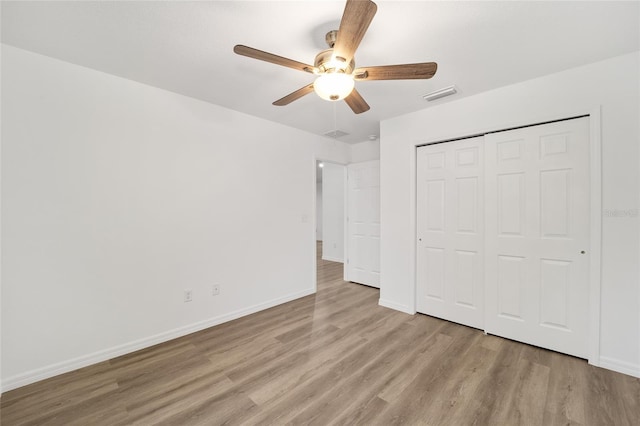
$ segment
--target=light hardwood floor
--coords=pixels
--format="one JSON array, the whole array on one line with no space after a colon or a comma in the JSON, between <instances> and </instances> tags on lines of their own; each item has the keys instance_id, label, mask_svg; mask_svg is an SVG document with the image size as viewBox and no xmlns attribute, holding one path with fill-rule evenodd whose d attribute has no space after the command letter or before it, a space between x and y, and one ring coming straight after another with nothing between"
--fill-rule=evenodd
<instances>
[{"instance_id":1,"label":"light hardwood floor","mask_svg":"<svg viewBox=\"0 0 640 426\"><path fill-rule=\"evenodd\" d=\"M342 265L319 260L317 294L141 351L5 393L1 402L1 425L179 425L266 424L456 425L640 425L640 380L591 366L579 359L492 336L485 336L481 331L422 315L411 316L378 306L379 290L342 281Z\"/></svg>"}]
</instances>

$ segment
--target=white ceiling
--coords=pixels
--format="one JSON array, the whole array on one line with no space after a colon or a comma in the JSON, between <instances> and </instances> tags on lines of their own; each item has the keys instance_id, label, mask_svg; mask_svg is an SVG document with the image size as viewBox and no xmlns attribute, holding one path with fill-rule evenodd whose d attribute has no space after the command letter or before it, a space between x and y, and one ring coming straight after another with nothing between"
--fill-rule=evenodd
<instances>
[{"instance_id":1,"label":"white ceiling","mask_svg":"<svg viewBox=\"0 0 640 426\"><path fill-rule=\"evenodd\" d=\"M640 2L545 1L527 2L396 1L378 0L378 11L356 55L356 65L362 66L433 61L439 64L437 75L429 80L357 82L357 88L371 106L371 111L355 116L344 102L330 103L311 94L285 107L271 106L273 101L311 82L313 77L306 73L235 55L232 50L235 44L243 44L303 62L312 64L316 53L325 48L324 33L337 28L344 6L344 1L304 1L300 1L94 2L2 2L2 42L11 45L137 81L318 134L323 134L336 128L350 134L339 139L349 143L365 141L371 135L378 135L380 120L492 89L630 52L640 49ZM453 84L458 87L458 95L431 103L424 101L421 95Z\"/></svg>"}]
</instances>

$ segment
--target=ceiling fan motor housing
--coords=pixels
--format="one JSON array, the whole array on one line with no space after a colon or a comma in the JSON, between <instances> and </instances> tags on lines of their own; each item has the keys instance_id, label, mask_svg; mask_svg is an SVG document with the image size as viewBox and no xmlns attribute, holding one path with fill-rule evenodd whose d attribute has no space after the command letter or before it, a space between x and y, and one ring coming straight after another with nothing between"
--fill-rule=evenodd
<instances>
[{"instance_id":1,"label":"ceiling fan motor housing","mask_svg":"<svg viewBox=\"0 0 640 426\"><path fill-rule=\"evenodd\" d=\"M334 48L337 37L338 31L336 30L332 30L326 33L325 40L329 48Z\"/></svg>"},{"instance_id":2,"label":"ceiling fan motor housing","mask_svg":"<svg viewBox=\"0 0 640 426\"><path fill-rule=\"evenodd\" d=\"M330 48L322 51L316 55L314 65L317 69L319 74L334 72L338 72L347 74L351 74L355 68L355 61L353 58L348 64L344 58L334 56L334 49Z\"/></svg>"}]
</instances>

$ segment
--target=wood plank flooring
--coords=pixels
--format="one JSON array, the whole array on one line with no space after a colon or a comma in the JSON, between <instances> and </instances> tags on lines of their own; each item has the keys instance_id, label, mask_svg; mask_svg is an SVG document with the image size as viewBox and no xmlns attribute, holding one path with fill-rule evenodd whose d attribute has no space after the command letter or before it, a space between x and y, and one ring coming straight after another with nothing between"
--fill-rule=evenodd
<instances>
[{"instance_id":1,"label":"wood plank flooring","mask_svg":"<svg viewBox=\"0 0 640 426\"><path fill-rule=\"evenodd\" d=\"M640 425L640 379L589 366L586 361L488 335L480 331L422 315L411 316L378 306L379 290L342 281L342 264L319 260L317 294L128 355L5 393L1 399L0 417L2 425L224 425L228 424L373 425Z\"/></svg>"}]
</instances>

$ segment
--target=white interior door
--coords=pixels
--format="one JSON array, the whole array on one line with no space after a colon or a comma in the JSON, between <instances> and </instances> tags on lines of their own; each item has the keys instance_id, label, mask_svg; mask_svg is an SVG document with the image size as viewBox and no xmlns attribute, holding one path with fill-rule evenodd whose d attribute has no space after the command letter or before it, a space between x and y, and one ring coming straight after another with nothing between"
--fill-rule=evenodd
<instances>
[{"instance_id":1,"label":"white interior door","mask_svg":"<svg viewBox=\"0 0 640 426\"><path fill-rule=\"evenodd\" d=\"M348 250L347 263L345 269L345 279L351 281L379 288L380 262L380 173L379 160L366 162L350 164L347 168L348 174L348 194L347 227Z\"/></svg>"},{"instance_id":2,"label":"white interior door","mask_svg":"<svg viewBox=\"0 0 640 426\"><path fill-rule=\"evenodd\" d=\"M590 217L589 156L589 124L588 117L485 135L486 164L486 307L485 330L490 333L585 358L588 350L589 238Z\"/></svg>"},{"instance_id":3,"label":"white interior door","mask_svg":"<svg viewBox=\"0 0 640 426\"><path fill-rule=\"evenodd\" d=\"M483 303L484 297L483 274L483 249L484 243L483 224L483 136L421 147L417 151L417 311L473 327L483 328Z\"/></svg>"}]
</instances>

